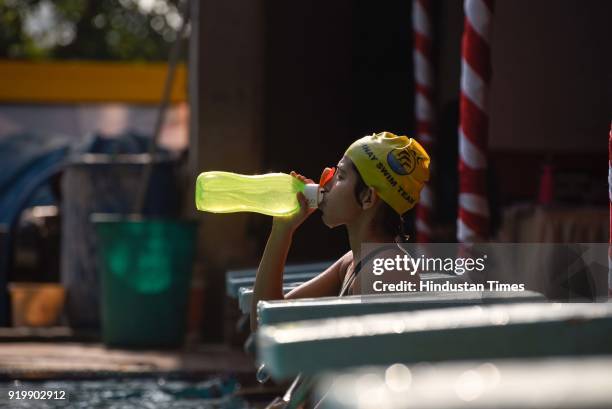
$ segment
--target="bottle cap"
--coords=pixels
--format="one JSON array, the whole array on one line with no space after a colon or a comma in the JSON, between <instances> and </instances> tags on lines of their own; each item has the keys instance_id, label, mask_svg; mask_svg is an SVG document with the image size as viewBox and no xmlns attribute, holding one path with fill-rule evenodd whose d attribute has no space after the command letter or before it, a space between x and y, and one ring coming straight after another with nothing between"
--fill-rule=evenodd
<instances>
[{"instance_id":1,"label":"bottle cap","mask_svg":"<svg viewBox=\"0 0 612 409\"><path fill-rule=\"evenodd\" d=\"M317 208L322 198L320 193L320 189L318 184L306 184L303 193L307 200L309 208Z\"/></svg>"}]
</instances>

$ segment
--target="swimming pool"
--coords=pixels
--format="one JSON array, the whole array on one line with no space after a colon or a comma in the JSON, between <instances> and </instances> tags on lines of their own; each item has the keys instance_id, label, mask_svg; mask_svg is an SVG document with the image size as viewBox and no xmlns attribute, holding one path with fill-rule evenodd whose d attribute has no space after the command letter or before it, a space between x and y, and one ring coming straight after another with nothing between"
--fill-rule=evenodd
<instances>
[{"instance_id":1,"label":"swimming pool","mask_svg":"<svg viewBox=\"0 0 612 409\"><path fill-rule=\"evenodd\" d=\"M0 383L0 408L49 409L63 408L104 409L218 409L244 409L249 408L248 402L231 395L239 386L235 378L228 377L196 382L160 378L142 379L128 379L46 381L12 381Z\"/></svg>"}]
</instances>

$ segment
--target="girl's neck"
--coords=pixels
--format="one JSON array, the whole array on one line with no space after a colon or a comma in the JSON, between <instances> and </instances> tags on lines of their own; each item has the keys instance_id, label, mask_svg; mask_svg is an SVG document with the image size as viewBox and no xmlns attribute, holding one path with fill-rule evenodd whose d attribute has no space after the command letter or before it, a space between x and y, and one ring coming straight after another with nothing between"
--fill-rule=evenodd
<instances>
[{"instance_id":1,"label":"girl's neck","mask_svg":"<svg viewBox=\"0 0 612 409\"><path fill-rule=\"evenodd\" d=\"M364 243L389 243L394 242L394 238L384 233L378 229L372 229L373 224L370 220L366 220L363 218L354 223L347 225L347 230L349 238L349 243L352 251L354 263L355 265L362 258L361 249L361 245Z\"/></svg>"}]
</instances>

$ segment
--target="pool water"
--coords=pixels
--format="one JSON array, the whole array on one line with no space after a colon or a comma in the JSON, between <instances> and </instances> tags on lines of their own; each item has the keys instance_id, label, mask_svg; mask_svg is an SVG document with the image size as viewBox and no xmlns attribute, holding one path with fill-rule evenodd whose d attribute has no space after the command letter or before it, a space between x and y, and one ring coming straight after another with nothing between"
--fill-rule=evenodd
<instances>
[{"instance_id":1,"label":"pool water","mask_svg":"<svg viewBox=\"0 0 612 409\"><path fill-rule=\"evenodd\" d=\"M47 381L43 382L15 381L0 383L0 408L45 408L122 409L226 409L246 409L250 406L243 400L231 395L239 386L234 378L216 378L200 382L161 379L117 379L86 381ZM30 399L15 399L18 395L22 397L30 397ZM41 399L44 395L52 399ZM66 399L59 399L63 394Z\"/></svg>"}]
</instances>

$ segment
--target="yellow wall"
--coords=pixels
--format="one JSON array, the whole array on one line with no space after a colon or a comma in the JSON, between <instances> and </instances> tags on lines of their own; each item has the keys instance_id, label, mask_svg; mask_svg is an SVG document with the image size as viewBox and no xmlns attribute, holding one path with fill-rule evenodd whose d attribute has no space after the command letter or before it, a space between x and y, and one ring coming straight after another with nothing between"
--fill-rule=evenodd
<instances>
[{"instance_id":1,"label":"yellow wall","mask_svg":"<svg viewBox=\"0 0 612 409\"><path fill-rule=\"evenodd\" d=\"M0 60L0 103L91 103L114 102L152 104L160 102L167 70L167 63L126 63L85 61L63 62L40 62L5 60ZM186 67L181 63L177 68L170 102L186 101L187 84Z\"/></svg>"}]
</instances>

